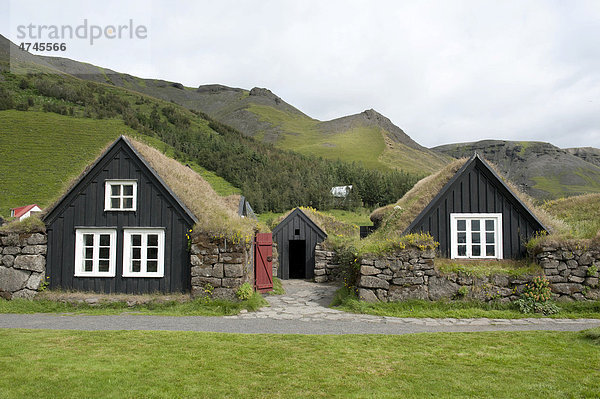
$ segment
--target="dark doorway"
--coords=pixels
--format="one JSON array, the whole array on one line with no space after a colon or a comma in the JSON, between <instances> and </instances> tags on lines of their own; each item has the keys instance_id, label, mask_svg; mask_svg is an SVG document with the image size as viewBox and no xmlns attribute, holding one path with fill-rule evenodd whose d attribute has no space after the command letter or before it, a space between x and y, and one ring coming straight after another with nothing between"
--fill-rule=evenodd
<instances>
[{"instance_id":1,"label":"dark doorway","mask_svg":"<svg viewBox=\"0 0 600 399\"><path fill-rule=\"evenodd\" d=\"M302 279L306 278L306 240L289 240L289 278L294 279Z\"/></svg>"}]
</instances>

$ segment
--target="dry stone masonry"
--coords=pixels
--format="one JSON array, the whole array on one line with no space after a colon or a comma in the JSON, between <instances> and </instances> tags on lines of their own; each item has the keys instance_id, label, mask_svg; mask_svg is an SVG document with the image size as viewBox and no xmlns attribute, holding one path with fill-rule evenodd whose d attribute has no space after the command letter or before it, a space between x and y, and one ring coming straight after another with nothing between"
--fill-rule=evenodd
<instances>
[{"instance_id":1,"label":"dry stone masonry","mask_svg":"<svg viewBox=\"0 0 600 399\"><path fill-rule=\"evenodd\" d=\"M430 249L408 248L386 256L367 255L360 260L360 273L357 285L359 297L363 300L371 302L385 302L412 299L434 300L447 299L469 299L483 301L497 300L501 302L506 302L518 299L528 283L532 281L535 275L512 276L506 275L474 276L464 272L442 273L434 266L435 251ZM560 301L585 300L600 300L599 274L600 264L600 249L571 249L564 247L547 247L535 256L551 286L556 299ZM335 281L340 275L340 266L335 263L335 253L317 246L315 268L315 282Z\"/></svg>"},{"instance_id":2,"label":"dry stone masonry","mask_svg":"<svg viewBox=\"0 0 600 399\"><path fill-rule=\"evenodd\" d=\"M326 250L318 243L315 248L315 258L314 281L320 283L338 281L342 279L340 265L336 261L336 256L335 252Z\"/></svg>"},{"instance_id":3,"label":"dry stone masonry","mask_svg":"<svg viewBox=\"0 0 600 399\"><path fill-rule=\"evenodd\" d=\"M600 300L599 274L600 264L600 248L580 246L565 245L550 245L540 248L540 252L535 255L537 261L543 269L544 274L551 284L552 291L563 300L582 300L587 299Z\"/></svg>"},{"instance_id":4,"label":"dry stone masonry","mask_svg":"<svg viewBox=\"0 0 600 399\"><path fill-rule=\"evenodd\" d=\"M194 236L190 251L191 269L191 291L192 297L210 296L216 298L232 300L236 298L236 290L245 282L253 283L253 259L251 249L243 243L239 244L232 244L230 240L224 239L213 239L203 234Z\"/></svg>"},{"instance_id":5,"label":"dry stone masonry","mask_svg":"<svg viewBox=\"0 0 600 399\"><path fill-rule=\"evenodd\" d=\"M7 299L20 298L32 298L40 288L41 284L45 277L45 273L47 246L47 238L45 233L36 232L34 233L14 233L0 232L0 297Z\"/></svg>"}]
</instances>

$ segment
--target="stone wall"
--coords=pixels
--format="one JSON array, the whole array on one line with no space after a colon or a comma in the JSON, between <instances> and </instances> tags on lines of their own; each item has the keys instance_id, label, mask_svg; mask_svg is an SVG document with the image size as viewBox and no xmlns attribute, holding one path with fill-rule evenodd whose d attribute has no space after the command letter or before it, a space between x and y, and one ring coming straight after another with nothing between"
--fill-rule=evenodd
<instances>
[{"instance_id":1,"label":"stone wall","mask_svg":"<svg viewBox=\"0 0 600 399\"><path fill-rule=\"evenodd\" d=\"M335 281L340 281L342 277L340 266L336 261L336 256L335 252L326 250L318 243L315 248L315 261L314 278L315 282L321 283Z\"/></svg>"},{"instance_id":2,"label":"stone wall","mask_svg":"<svg viewBox=\"0 0 600 399\"><path fill-rule=\"evenodd\" d=\"M451 273L441 273L434 265L435 251L428 249L409 248L387 256L366 256L360 259L360 273L357 285L359 297L366 301L398 301L410 299L438 300L443 299L469 299L483 301L497 300L501 302L506 302L518 299L528 283L532 281L535 275L514 276L504 275L474 276L463 272ZM600 300L599 274L600 264L600 249L571 249L564 247L546 247L535 256L548 280L556 299L560 301L583 300L589 299ZM333 281L340 273L340 266L335 263L335 253L326 251L319 247L316 253L315 282Z\"/></svg>"},{"instance_id":3,"label":"stone wall","mask_svg":"<svg viewBox=\"0 0 600 399\"><path fill-rule=\"evenodd\" d=\"M272 250L272 275L273 277L277 277L278 270L279 266L279 261L277 243L273 241Z\"/></svg>"},{"instance_id":4,"label":"stone wall","mask_svg":"<svg viewBox=\"0 0 600 399\"><path fill-rule=\"evenodd\" d=\"M583 300L587 299L600 300L599 274L600 264L600 248L580 247L564 244L565 245L548 246L539 248L540 252L535 255L537 261L543 269L545 275L551 284L552 291L558 296L559 300Z\"/></svg>"},{"instance_id":5,"label":"stone wall","mask_svg":"<svg viewBox=\"0 0 600 399\"><path fill-rule=\"evenodd\" d=\"M47 238L45 233L18 233L0 232L0 297L7 299L20 298L32 298L41 287L41 283L45 278L46 257L47 249Z\"/></svg>"},{"instance_id":6,"label":"stone wall","mask_svg":"<svg viewBox=\"0 0 600 399\"><path fill-rule=\"evenodd\" d=\"M192 297L205 296L209 295L213 298L236 300L236 290L245 282L253 283L253 254L250 247L245 244L232 244L230 240L224 239L213 239L204 234L194 235L190 250L191 270L191 291Z\"/></svg>"},{"instance_id":7,"label":"stone wall","mask_svg":"<svg viewBox=\"0 0 600 399\"><path fill-rule=\"evenodd\" d=\"M367 301L398 301L410 299L438 300L443 299L469 299L483 301L498 300L502 302L506 302L517 299L527 283L535 276L527 276L513 277L502 275L496 275L476 277L462 272L454 273L441 273L435 268L434 263L435 254L433 250L422 250L415 248L410 248L386 257L366 257L361 260L360 267L360 278L358 283L359 297Z\"/></svg>"}]
</instances>

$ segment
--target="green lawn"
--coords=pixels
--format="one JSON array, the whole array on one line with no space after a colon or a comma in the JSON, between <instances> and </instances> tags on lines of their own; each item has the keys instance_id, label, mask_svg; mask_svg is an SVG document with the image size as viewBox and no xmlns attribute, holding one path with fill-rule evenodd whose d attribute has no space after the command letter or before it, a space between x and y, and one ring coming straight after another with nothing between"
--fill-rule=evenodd
<instances>
[{"instance_id":1,"label":"green lawn","mask_svg":"<svg viewBox=\"0 0 600 399\"><path fill-rule=\"evenodd\" d=\"M161 398L184 397L197 398L232 397L264 398L365 397L421 398L425 397L532 398L598 397L600 390L600 346L597 340L598 330L587 333L557 332L510 332L418 334L399 336L353 335L341 336L267 335L140 331L63 331L6 329L0 331L0 396L8 398Z\"/></svg>"},{"instance_id":2,"label":"green lawn","mask_svg":"<svg viewBox=\"0 0 600 399\"><path fill-rule=\"evenodd\" d=\"M130 313L148 315L175 316L222 316L238 314L243 309L254 311L269 304L256 292L250 299L237 302L222 300L208 300L200 298L192 301L184 301L172 300L164 301L160 299L132 306L128 306L125 300L112 302L101 302L97 304L91 305L82 300L82 302L64 302L60 300L46 299L36 299L32 300L16 299L9 301L0 298L0 313L30 314L39 313L66 313L96 315L117 315L125 313ZM280 282L278 288L282 290Z\"/></svg>"},{"instance_id":3,"label":"green lawn","mask_svg":"<svg viewBox=\"0 0 600 399\"><path fill-rule=\"evenodd\" d=\"M463 300L445 301L411 300L385 303L369 303L358 300L354 295L349 295L347 289L339 289L332 305L337 309L353 313L369 314L381 316L424 318L480 318L503 319L514 319L532 317L569 318L589 318L600 319L600 301L564 302L556 303L560 309L559 313L551 315L521 313L517 305L512 303L504 304L493 302L461 301Z\"/></svg>"}]
</instances>

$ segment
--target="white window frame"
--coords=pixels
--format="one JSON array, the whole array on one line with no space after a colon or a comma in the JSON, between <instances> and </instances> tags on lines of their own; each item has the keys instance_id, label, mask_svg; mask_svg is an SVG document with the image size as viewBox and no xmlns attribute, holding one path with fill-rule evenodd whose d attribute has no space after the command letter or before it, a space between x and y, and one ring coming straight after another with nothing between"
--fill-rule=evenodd
<instances>
[{"instance_id":1,"label":"white window frame","mask_svg":"<svg viewBox=\"0 0 600 399\"><path fill-rule=\"evenodd\" d=\"M165 242L165 231L161 228L126 228L124 232L123 265L123 277L151 277L160 278L164 276L164 264ZM149 234L158 234L158 257L157 272L147 272L147 238ZM142 234L141 247L141 265L140 272L132 272L132 253L131 236L134 234Z\"/></svg>"},{"instance_id":2,"label":"white window frame","mask_svg":"<svg viewBox=\"0 0 600 399\"><path fill-rule=\"evenodd\" d=\"M502 230L502 213L450 213L451 259L503 259ZM495 256L486 256L486 250L485 246L488 245L486 241L485 220L495 219L495 243ZM480 256L472 256L472 244L471 220L480 220L481 232L480 244L481 248ZM460 245L466 245L466 256L458 256L458 250L457 233L458 229L457 224L459 220L467 220L466 237L466 243Z\"/></svg>"},{"instance_id":3,"label":"white window frame","mask_svg":"<svg viewBox=\"0 0 600 399\"><path fill-rule=\"evenodd\" d=\"M105 211L136 211L137 207L137 181L129 179L125 180L105 180ZM130 198L130 196L125 196L123 193L123 185L133 185L132 204L132 208L123 208L123 198ZM120 186L120 196L112 196L112 186ZM112 198L120 198L120 207L116 208L112 208Z\"/></svg>"},{"instance_id":4,"label":"white window frame","mask_svg":"<svg viewBox=\"0 0 600 399\"><path fill-rule=\"evenodd\" d=\"M76 231L75 256L75 264L74 277L116 277L116 259L117 233L116 229L104 228L77 228ZM109 268L107 272L99 272L99 254L100 244L99 246L100 234L107 234L110 236L109 259ZM84 262L86 258L84 254L85 248L84 242L83 240L84 234L91 234L94 236L93 241L93 259L92 271L85 271Z\"/></svg>"}]
</instances>

